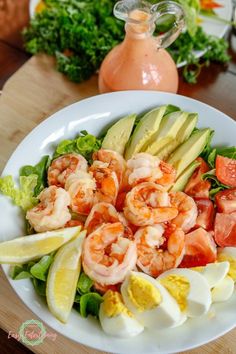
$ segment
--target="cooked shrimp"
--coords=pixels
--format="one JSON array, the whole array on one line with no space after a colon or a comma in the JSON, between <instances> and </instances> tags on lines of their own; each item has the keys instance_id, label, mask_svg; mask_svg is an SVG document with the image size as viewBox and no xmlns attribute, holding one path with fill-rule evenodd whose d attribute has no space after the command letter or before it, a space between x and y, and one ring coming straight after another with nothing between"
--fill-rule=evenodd
<instances>
[{"instance_id":1,"label":"cooked shrimp","mask_svg":"<svg viewBox=\"0 0 236 354\"><path fill-rule=\"evenodd\" d=\"M68 221L65 225L65 227L68 227L81 226L82 230L84 227L84 223L81 221L76 219L72 219Z\"/></svg>"},{"instance_id":2,"label":"cooked shrimp","mask_svg":"<svg viewBox=\"0 0 236 354\"><path fill-rule=\"evenodd\" d=\"M64 188L64 187L66 180L71 173L75 173L80 170L86 171L88 166L87 167L87 162L86 160L82 155L73 153L74 154L69 154L63 155L52 161L52 162L48 169L48 184L51 185L56 185L56 186Z\"/></svg>"},{"instance_id":3,"label":"cooked shrimp","mask_svg":"<svg viewBox=\"0 0 236 354\"><path fill-rule=\"evenodd\" d=\"M71 198L70 206L73 212L80 213L78 214L88 215L94 203L94 196L96 188L96 185L95 181L90 173L80 170L76 174L72 174L68 177L66 181L65 188L68 192Z\"/></svg>"},{"instance_id":4,"label":"cooked shrimp","mask_svg":"<svg viewBox=\"0 0 236 354\"><path fill-rule=\"evenodd\" d=\"M103 285L116 284L123 281L128 271L132 270L135 266L137 258L137 251L135 242L123 237L124 233L124 226L119 222L111 224L104 224L97 229L84 240L82 256L82 262L85 273L93 280Z\"/></svg>"},{"instance_id":5,"label":"cooked shrimp","mask_svg":"<svg viewBox=\"0 0 236 354\"><path fill-rule=\"evenodd\" d=\"M97 164L93 164L90 168L89 170L92 174L96 182L96 189L94 203L105 202L115 205L119 189L119 184L117 176L115 172L110 169L106 167L102 167Z\"/></svg>"},{"instance_id":6,"label":"cooked shrimp","mask_svg":"<svg viewBox=\"0 0 236 354\"><path fill-rule=\"evenodd\" d=\"M133 233L128 224L124 216L117 212L114 206L108 203L102 202L104 203L98 203L94 205L91 211L86 220L84 228L87 229L87 234L89 234L96 230L98 227L105 223L113 223L120 222L123 224L124 228L124 237L126 237L130 239L133 239Z\"/></svg>"},{"instance_id":7,"label":"cooked shrimp","mask_svg":"<svg viewBox=\"0 0 236 354\"><path fill-rule=\"evenodd\" d=\"M178 215L170 222L173 224L183 229L183 230L186 234L196 223L196 221L198 214L198 212L196 204L194 200L189 196L183 192L171 192L170 194L169 192L171 203L172 205L178 209Z\"/></svg>"},{"instance_id":8,"label":"cooked shrimp","mask_svg":"<svg viewBox=\"0 0 236 354\"><path fill-rule=\"evenodd\" d=\"M128 183L132 186L136 185L143 182L153 182L159 184L163 186L169 186L175 181L176 177L176 170L169 164L161 160L157 157L151 155L147 153L137 153L134 157L127 161L128 171Z\"/></svg>"},{"instance_id":9,"label":"cooked shrimp","mask_svg":"<svg viewBox=\"0 0 236 354\"><path fill-rule=\"evenodd\" d=\"M160 184L160 185L169 187L175 182L177 173L175 169L172 165L167 163L163 161L160 161L160 163L159 167L163 175L162 176L162 177L155 180L155 183Z\"/></svg>"},{"instance_id":10,"label":"cooked shrimp","mask_svg":"<svg viewBox=\"0 0 236 354\"><path fill-rule=\"evenodd\" d=\"M89 234L95 230L104 223L113 223L120 222L119 214L118 213L114 207L114 206L108 203L102 202L104 203L98 203L94 205L86 220L85 225L85 229L87 229L87 234Z\"/></svg>"},{"instance_id":11,"label":"cooked shrimp","mask_svg":"<svg viewBox=\"0 0 236 354\"><path fill-rule=\"evenodd\" d=\"M26 212L26 218L34 228L36 232L43 232L58 229L62 227L71 219L71 215L69 211L68 207L70 203L70 197L68 193L63 189L55 186L51 186L46 188L39 194L39 198L40 202L38 205Z\"/></svg>"},{"instance_id":12,"label":"cooked shrimp","mask_svg":"<svg viewBox=\"0 0 236 354\"><path fill-rule=\"evenodd\" d=\"M150 182L146 182L140 184L136 186L127 194L125 203L124 214L127 219L133 224L139 226L144 226L151 225L171 220L177 216L178 212L177 208L171 205L170 200L168 193L164 190L162 186Z\"/></svg>"},{"instance_id":13,"label":"cooked shrimp","mask_svg":"<svg viewBox=\"0 0 236 354\"><path fill-rule=\"evenodd\" d=\"M128 182L131 186L134 186L140 183L145 182L155 182L155 180L162 177L163 175L159 167L160 161L160 159L147 153L139 153L137 154L127 161L127 166L129 171Z\"/></svg>"},{"instance_id":14,"label":"cooked shrimp","mask_svg":"<svg viewBox=\"0 0 236 354\"><path fill-rule=\"evenodd\" d=\"M126 169L126 162L121 154L118 153L118 152L106 149L100 149L100 150L94 153L93 156L94 163L102 162L103 163L103 167L106 167L115 172L117 176L119 184L119 186L121 186L123 178L124 173Z\"/></svg>"},{"instance_id":15,"label":"cooked shrimp","mask_svg":"<svg viewBox=\"0 0 236 354\"><path fill-rule=\"evenodd\" d=\"M170 230L165 230L164 226L157 224L159 225L148 226L140 228L135 234L135 239L137 247L137 252L138 256L137 261L137 266L144 272L154 277L156 277L166 270L177 267L181 262L183 258L185 249L185 236L183 230L177 228Z\"/></svg>"}]
</instances>

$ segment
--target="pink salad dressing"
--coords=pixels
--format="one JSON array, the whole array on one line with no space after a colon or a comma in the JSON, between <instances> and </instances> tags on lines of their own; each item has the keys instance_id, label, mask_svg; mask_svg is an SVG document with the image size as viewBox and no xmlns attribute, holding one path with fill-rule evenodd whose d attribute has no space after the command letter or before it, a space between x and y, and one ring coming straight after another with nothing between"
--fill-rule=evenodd
<instances>
[{"instance_id":1,"label":"pink salad dressing","mask_svg":"<svg viewBox=\"0 0 236 354\"><path fill-rule=\"evenodd\" d=\"M154 37L153 33L155 29L155 21L154 14L148 13L145 7L146 10L134 9L125 17L126 25L125 27L126 33L124 41L111 50L104 60L101 66L99 76L99 89L101 93L113 91L126 90L154 90L171 92L176 93L178 88L178 74L176 66L173 60L166 50L162 48L166 44L163 42L168 41L168 46L177 36L175 32L165 38L159 37ZM180 32L180 25L176 27L176 31Z\"/></svg>"}]
</instances>

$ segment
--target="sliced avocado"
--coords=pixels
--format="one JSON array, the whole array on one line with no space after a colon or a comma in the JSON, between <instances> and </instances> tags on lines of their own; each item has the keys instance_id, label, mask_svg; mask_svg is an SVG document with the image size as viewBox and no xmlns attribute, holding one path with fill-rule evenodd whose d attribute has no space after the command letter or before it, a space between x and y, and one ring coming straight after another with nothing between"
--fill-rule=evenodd
<instances>
[{"instance_id":1,"label":"sliced avocado","mask_svg":"<svg viewBox=\"0 0 236 354\"><path fill-rule=\"evenodd\" d=\"M197 123L198 118L198 114L194 113L190 113L187 118L183 124L178 131L176 136L175 139L168 143L160 150L155 154L162 160L166 160L175 149L186 140L190 137L191 134Z\"/></svg>"},{"instance_id":2,"label":"sliced avocado","mask_svg":"<svg viewBox=\"0 0 236 354\"><path fill-rule=\"evenodd\" d=\"M188 117L188 113L179 111L168 114L162 119L162 120L158 131L152 139L151 143L149 143L149 144L144 151L153 155L156 155L158 151L159 151L167 144L169 144L176 139L176 136L180 128L184 123Z\"/></svg>"},{"instance_id":3,"label":"sliced avocado","mask_svg":"<svg viewBox=\"0 0 236 354\"><path fill-rule=\"evenodd\" d=\"M202 129L195 132L190 136L190 138L183 143L175 150L167 161L177 170L177 178L179 177L181 173L185 170L185 168L197 158L203 150L208 140L211 130L208 128L204 129Z\"/></svg>"},{"instance_id":4,"label":"sliced avocado","mask_svg":"<svg viewBox=\"0 0 236 354\"><path fill-rule=\"evenodd\" d=\"M171 104L169 104L168 106L167 104L165 115L178 111L182 110L178 107Z\"/></svg>"},{"instance_id":5,"label":"sliced avocado","mask_svg":"<svg viewBox=\"0 0 236 354\"><path fill-rule=\"evenodd\" d=\"M102 148L106 149L110 149L118 152L122 155L124 154L125 148L128 141L130 137L134 124L136 118L136 114L132 114L125 117L116 122L116 123L109 128L105 136L102 144Z\"/></svg>"},{"instance_id":6,"label":"sliced avocado","mask_svg":"<svg viewBox=\"0 0 236 354\"><path fill-rule=\"evenodd\" d=\"M141 151L143 145L147 143L157 131L159 128L160 123L164 114L166 110L166 106L162 106L157 108L156 108L149 112L144 115L140 120L136 127L128 145L125 152L125 158L128 159L132 157L135 154Z\"/></svg>"},{"instance_id":7,"label":"sliced avocado","mask_svg":"<svg viewBox=\"0 0 236 354\"><path fill-rule=\"evenodd\" d=\"M171 187L169 191L174 192L179 191L183 191L189 179L192 175L195 170L200 164L199 162L195 160L185 169L175 182L173 186Z\"/></svg>"}]
</instances>

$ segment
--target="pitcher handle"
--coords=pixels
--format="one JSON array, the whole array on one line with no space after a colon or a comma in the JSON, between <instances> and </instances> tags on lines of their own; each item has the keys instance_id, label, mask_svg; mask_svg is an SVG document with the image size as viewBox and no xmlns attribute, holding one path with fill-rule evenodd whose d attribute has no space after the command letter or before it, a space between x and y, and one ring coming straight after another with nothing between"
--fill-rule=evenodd
<instances>
[{"instance_id":1,"label":"pitcher handle","mask_svg":"<svg viewBox=\"0 0 236 354\"><path fill-rule=\"evenodd\" d=\"M162 17L162 16L169 15L173 15L175 18L174 24L170 30L160 35L156 36L157 42L159 48L165 48L171 45L179 35L184 27L185 25L184 16L185 18L184 12L181 6L178 4L172 1L162 1L162 2L155 4L151 7L151 13L155 15L156 21Z\"/></svg>"}]
</instances>

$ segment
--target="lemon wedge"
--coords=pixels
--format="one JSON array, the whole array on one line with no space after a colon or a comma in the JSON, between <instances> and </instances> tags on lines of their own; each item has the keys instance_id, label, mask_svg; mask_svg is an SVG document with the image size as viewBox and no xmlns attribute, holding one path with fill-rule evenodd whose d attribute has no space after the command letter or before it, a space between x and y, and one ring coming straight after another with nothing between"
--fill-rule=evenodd
<instances>
[{"instance_id":1,"label":"lemon wedge","mask_svg":"<svg viewBox=\"0 0 236 354\"><path fill-rule=\"evenodd\" d=\"M22 264L34 259L40 258L45 255L51 252L56 250L71 239L79 234L81 227L77 226L75 227L67 228L54 231L49 231L44 233L40 233L27 236L20 237L12 240L0 243L0 263L17 264Z\"/></svg>"},{"instance_id":2,"label":"lemon wedge","mask_svg":"<svg viewBox=\"0 0 236 354\"><path fill-rule=\"evenodd\" d=\"M86 234L86 231L82 231L76 238L65 245L56 253L54 260L49 270L46 287L46 297L49 309L52 314L59 320L64 323L66 323L72 308L76 291L76 288L81 268L81 262L82 244Z\"/></svg>"}]
</instances>

